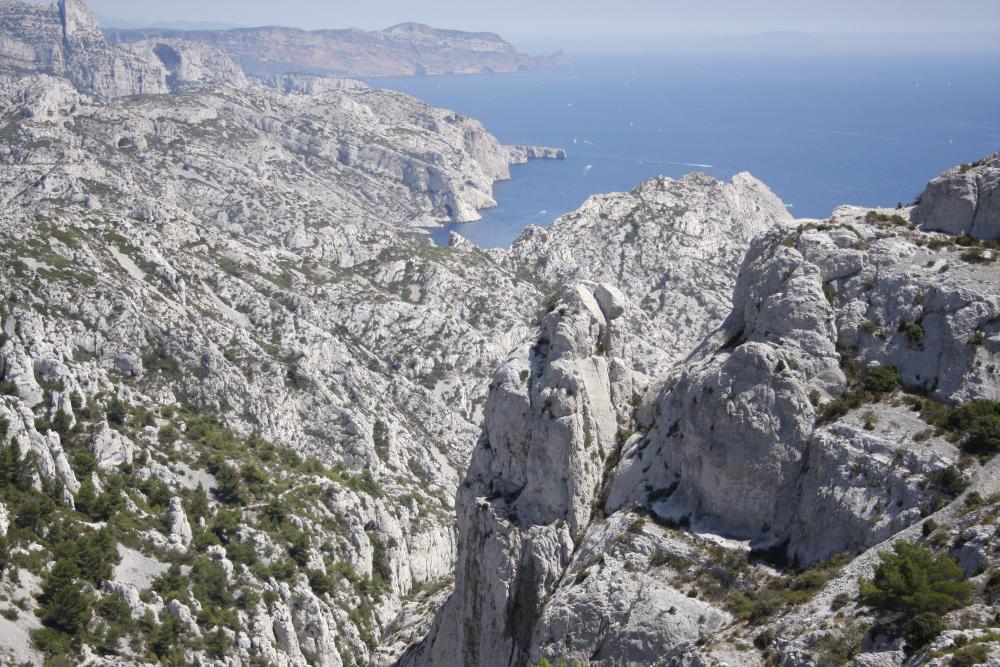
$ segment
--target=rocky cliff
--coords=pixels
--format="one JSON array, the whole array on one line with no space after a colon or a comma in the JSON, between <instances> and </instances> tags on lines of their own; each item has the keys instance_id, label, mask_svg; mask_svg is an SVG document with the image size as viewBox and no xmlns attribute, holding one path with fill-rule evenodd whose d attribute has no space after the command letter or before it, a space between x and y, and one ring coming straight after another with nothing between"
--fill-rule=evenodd
<instances>
[{"instance_id":1,"label":"rocky cliff","mask_svg":"<svg viewBox=\"0 0 1000 667\"><path fill-rule=\"evenodd\" d=\"M97 101L63 78L28 74L2 85L0 105L5 120L0 150L2 217L0 432L5 480L12 460L26 473L0 500L11 528L0 547L3 595L24 607L3 619L3 651L17 662L41 660L42 654L84 656L65 643L71 635L89 649L139 662L159 658L202 663L223 652L238 664L358 664L371 660L393 620L409 605L424 605L446 586L454 560L453 497L473 443L491 370L526 333L542 294L476 247L431 247L418 227L446 219L471 219L492 202L492 182L508 175L508 165L551 150L502 146L476 122L398 94L354 84L307 96L242 86ZM68 585L83 596L87 627L40 625L51 562L79 569ZM100 549L110 570L89 580L65 552L62 525L78 534L110 535L119 546ZM178 586L176 576L216 581L210 595L205 583ZM28 520L32 508L53 502L41 520Z\"/></svg>"},{"instance_id":2,"label":"rocky cliff","mask_svg":"<svg viewBox=\"0 0 1000 667\"><path fill-rule=\"evenodd\" d=\"M767 187L744 173L725 183L701 174L651 180L628 192L597 196L545 230L530 227L509 250L483 251L456 234L446 249L428 243L422 225L475 218L513 162L562 155L558 149L501 145L475 121L395 93L311 75L276 75L257 87L219 50L165 38L113 48L102 41L89 14L68 0L53 10L15 3L4 6L9 52L22 58L0 88L0 517L0 662L16 664L418 665L902 665L988 664L1000 657L995 628L1000 569L995 527L1000 504L1000 286L996 271L996 157L959 167L930 183L915 207L888 211L842 207L826 220L794 220ZM881 610L860 588L897 542L917 546L946 573L936 591ZM150 62L163 86L133 96ZM930 575L909 561L917 585Z\"/></svg>"},{"instance_id":3,"label":"rocky cliff","mask_svg":"<svg viewBox=\"0 0 1000 667\"><path fill-rule=\"evenodd\" d=\"M530 56L517 52L513 46L494 34L435 29L422 24L406 23L378 31L368 32L354 29L309 31L280 27L267 27L212 31L136 30L107 30L110 42L124 44L142 41L172 38L208 45L226 53L253 75L262 76L293 73L356 77L488 73L503 73L559 66L567 63L561 53L545 56Z\"/></svg>"},{"instance_id":4,"label":"rocky cliff","mask_svg":"<svg viewBox=\"0 0 1000 667\"><path fill-rule=\"evenodd\" d=\"M852 664L943 664L972 641L976 655L1000 656L1000 645L990 633L992 593L984 592L942 626L960 628L927 648L892 630L891 622L858 602L858 577L870 576L883 551L900 539L951 552L977 587L995 579L1000 556L978 536L993 535L1000 480L995 459L1000 440L945 414L996 410L998 395L995 336L1000 306L989 201L995 195L993 158L949 172L929 185L917 208L886 211L842 207L829 220L791 221L767 205L766 189L743 176L728 186L697 177L650 183L615 203L632 206L640 193L671 191L683 215L659 213L644 223L671 237L669 263L605 262L599 251L577 265L569 259L607 244L624 254L644 229L628 216L600 214L599 198L545 231L532 229L512 247L510 262L529 249L535 272L578 283L560 288L533 341L504 361L491 386L485 426L457 497L458 555L455 590L422 643L412 646L403 664L535 665L564 661L595 665ZM738 233L713 232L731 242L717 245L710 226L689 237L684 218L706 200L728 214ZM625 344L631 334L654 343L664 369L646 389L638 369L649 367L648 348ZM684 338L663 339L662 328L677 323L680 312L688 316ZM660 283L678 302L650 301L644 291ZM622 316L634 309L664 321L660 328ZM659 282L641 274L647 265L654 271L688 268ZM738 277L726 274L724 257L742 256ZM715 267L714 283L689 267ZM925 231L939 229L967 234L958 238ZM772 212L757 222L748 212ZM706 298L691 302L700 285ZM604 235L585 235L592 224Z\"/></svg>"},{"instance_id":5,"label":"rocky cliff","mask_svg":"<svg viewBox=\"0 0 1000 667\"><path fill-rule=\"evenodd\" d=\"M241 69L221 52L205 45L173 40L140 41L125 48L108 45L97 21L80 0L59 0L50 6L14 1L0 6L0 74L12 80L26 73L41 73L68 78L80 91L102 98L174 92L212 85L246 86L247 80Z\"/></svg>"},{"instance_id":6,"label":"rocky cliff","mask_svg":"<svg viewBox=\"0 0 1000 667\"><path fill-rule=\"evenodd\" d=\"M517 52L497 35L439 30L410 23L370 34L355 30L310 32L281 28L229 31L108 31L111 44L82 0L58 0L49 6L13 0L0 4L0 76L12 81L24 73L41 73L68 78L82 92L101 98L185 92L215 86L244 88L252 82L285 91L310 94L348 85L336 77L520 71L563 64L561 55L535 59Z\"/></svg>"}]
</instances>

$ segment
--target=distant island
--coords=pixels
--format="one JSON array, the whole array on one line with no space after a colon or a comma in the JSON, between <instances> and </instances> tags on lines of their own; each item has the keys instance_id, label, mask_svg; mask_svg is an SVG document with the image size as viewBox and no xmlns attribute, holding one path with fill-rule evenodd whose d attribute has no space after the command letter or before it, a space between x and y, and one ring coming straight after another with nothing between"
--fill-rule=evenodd
<instances>
[{"instance_id":1,"label":"distant island","mask_svg":"<svg viewBox=\"0 0 1000 667\"><path fill-rule=\"evenodd\" d=\"M276 26L222 30L110 29L104 31L107 40L114 44L129 44L154 39L177 39L209 45L223 52L239 64L251 76L261 76L294 73L346 77L403 76L516 72L565 65L567 61L561 52L546 56L532 56L517 52L515 47L494 33L443 30L416 23L404 23L382 30L369 32L357 29L309 31Z\"/></svg>"}]
</instances>

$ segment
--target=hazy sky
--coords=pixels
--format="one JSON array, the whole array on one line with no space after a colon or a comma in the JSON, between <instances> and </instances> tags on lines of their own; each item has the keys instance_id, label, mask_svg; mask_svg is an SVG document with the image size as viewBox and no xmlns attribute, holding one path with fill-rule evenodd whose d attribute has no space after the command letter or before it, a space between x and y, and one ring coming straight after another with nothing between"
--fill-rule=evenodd
<instances>
[{"instance_id":1,"label":"hazy sky","mask_svg":"<svg viewBox=\"0 0 1000 667\"><path fill-rule=\"evenodd\" d=\"M863 30L886 31L959 30L1000 30L1000 0L772 0L312 0L88 0L94 13L137 23L168 22L217 22L247 26L274 24L313 28L380 28L404 21L417 21L440 27L498 32L510 39L566 36L568 40L589 34L629 35L746 33L779 30Z\"/></svg>"}]
</instances>

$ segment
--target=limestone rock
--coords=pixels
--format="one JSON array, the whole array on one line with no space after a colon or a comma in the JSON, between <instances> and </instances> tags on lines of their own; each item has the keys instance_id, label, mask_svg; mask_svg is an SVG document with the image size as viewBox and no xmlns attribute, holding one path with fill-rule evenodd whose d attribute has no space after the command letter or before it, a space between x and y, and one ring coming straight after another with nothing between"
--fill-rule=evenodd
<instances>
[{"instance_id":1,"label":"limestone rock","mask_svg":"<svg viewBox=\"0 0 1000 667\"><path fill-rule=\"evenodd\" d=\"M107 422L102 422L98 427L91 441L91 450L99 467L103 470L113 470L122 465L129 465L133 462L136 449L136 445L128 438L119 432L111 428Z\"/></svg>"},{"instance_id":2,"label":"limestone rock","mask_svg":"<svg viewBox=\"0 0 1000 667\"><path fill-rule=\"evenodd\" d=\"M435 29L422 24L405 23L382 30L367 32L352 29L308 31L281 27L267 27L232 30L209 30L187 31L149 29L131 30L108 30L109 37L113 42L124 43L148 39L177 38L210 45L226 53L253 75L263 76L307 73L350 77L512 72L556 66L566 63L561 53L536 57L518 53L513 46L494 34Z\"/></svg>"},{"instance_id":3,"label":"limestone rock","mask_svg":"<svg viewBox=\"0 0 1000 667\"><path fill-rule=\"evenodd\" d=\"M189 91L215 85L222 85L240 88L249 85L249 81L242 69L224 53L205 44L175 39L154 39L141 41L128 45L128 50L137 55L145 61L160 65L165 73L165 82L171 92Z\"/></svg>"},{"instance_id":4,"label":"limestone rock","mask_svg":"<svg viewBox=\"0 0 1000 667\"><path fill-rule=\"evenodd\" d=\"M169 541L172 547L184 551L190 545L193 538L192 530L184 509L181 498L175 496L171 498L170 503L165 516L170 525Z\"/></svg>"},{"instance_id":5,"label":"limestone rock","mask_svg":"<svg viewBox=\"0 0 1000 667\"><path fill-rule=\"evenodd\" d=\"M695 348L730 312L737 270L753 237L791 218L780 200L755 178L740 173L728 184L699 173L676 180L661 177L642 184L629 193L592 196L580 209L561 218L546 230L530 226L513 244L504 262L513 269L533 276L550 290L571 282L591 281L615 286L634 305L626 315L629 323L627 336L632 366L655 377Z\"/></svg>"},{"instance_id":6,"label":"limestone rock","mask_svg":"<svg viewBox=\"0 0 1000 667\"><path fill-rule=\"evenodd\" d=\"M189 607L176 599L168 601L166 608L167 612L179 621L186 629L189 632L196 637L201 637L201 632L194 615Z\"/></svg>"},{"instance_id":7,"label":"limestone rock","mask_svg":"<svg viewBox=\"0 0 1000 667\"><path fill-rule=\"evenodd\" d=\"M930 182L920 197L912 214L913 220L921 224L924 229L958 235L967 234L981 239L994 240L1000 238L1000 154L994 154L973 164L956 167Z\"/></svg>"}]
</instances>

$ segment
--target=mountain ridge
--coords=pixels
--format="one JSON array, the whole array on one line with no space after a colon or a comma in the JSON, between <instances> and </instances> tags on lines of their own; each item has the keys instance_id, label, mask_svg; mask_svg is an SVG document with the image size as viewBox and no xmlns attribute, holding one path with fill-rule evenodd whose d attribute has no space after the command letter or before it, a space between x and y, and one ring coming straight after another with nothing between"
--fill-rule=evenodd
<instances>
[{"instance_id":1,"label":"mountain ridge","mask_svg":"<svg viewBox=\"0 0 1000 667\"><path fill-rule=\"evenodd\" d=\"M7 70L0 77L0 333L0 662L14 664L295 666L502 665L877 667L998 663L1000 430L1000 153L949 170L930 182L914 206L881 210L842 205L824 220L794 220L778 197L748 173L723 182L704 174L651 179L626 192L596 195L546 229L528 227L509 249L482 250L456 233L440 248L420 228L444 220L473 220L514 163L564 154L555 148L503 145L477 121L401 94L342 79L275 74L270 86L254 85L226 54L207 46L163 38L121 47L107 43L80 3L63 0L61 14L18 4L2 20ZM912 595L905 587L933 580L938 595Z\"/></svg>"},{"instance_id":2,"label":"mountain ridge","mask_svg":"<svg viewBox=\"0 0 1000 667\"><path fill-rule=\"evenodd\" d=\"M560 66L567 63L561 52L546 56L527 56L516 51L513 46L494 33L436 29L421 23L405 22L382 30L334 29L307 30L277 26L244 27L225 30L215 30L109 29L104 31L111 43L127 44L137 41L162 38L176 38L207 44L222 51L239 62L252 75L279 73L304 73L334 76L368 77L512 72Z\"/></svg>"}]
</instances>

